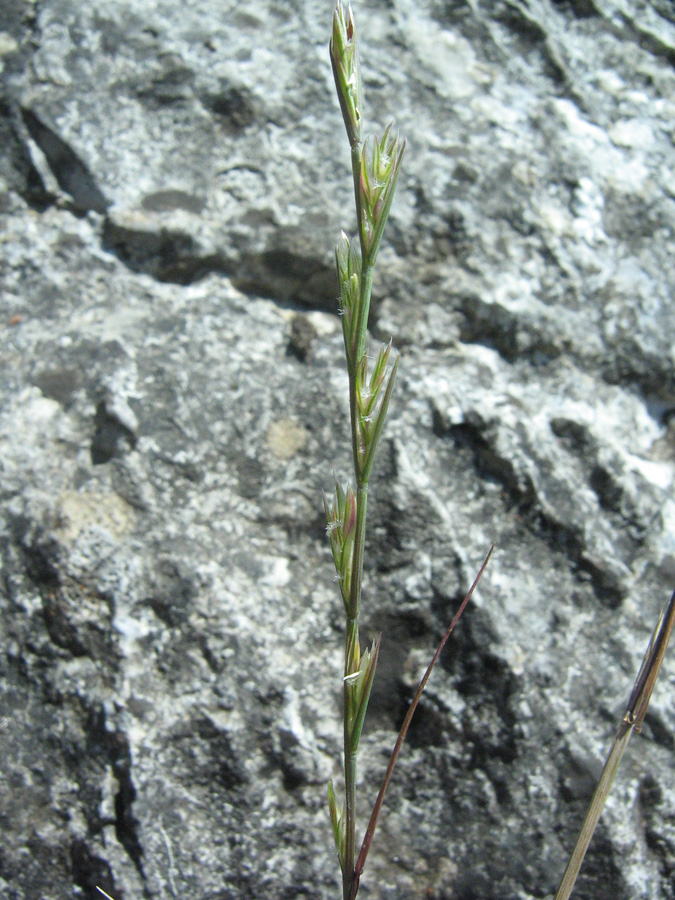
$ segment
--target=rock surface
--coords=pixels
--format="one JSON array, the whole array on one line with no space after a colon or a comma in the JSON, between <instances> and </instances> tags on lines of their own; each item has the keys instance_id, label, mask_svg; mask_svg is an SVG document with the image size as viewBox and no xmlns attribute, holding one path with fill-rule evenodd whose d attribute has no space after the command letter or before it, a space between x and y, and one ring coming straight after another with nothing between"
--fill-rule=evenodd
<instances>
[{"instance_id":1,"label":"rock surface","mask_svg":"<svg viewBox=\"0 0 675 900\"><path fill-rule=\"evenodd\" d=\"M342 624L319 493L349 467L345 383L332 248L340 228L352 229L349 161L326 51L332 3L315 0L151 0L91 5L80 0L0 1L0 329L0 554L0 895L7 900L94 900L98 884L116 899L228 900L337 897L339 889L325 806L325 782L339 771ZM658 613L675 581L675 274L675 16L669 0L360 0L355 11L360 30L368 120L378 130L393 116L410 142L376 277L371 333L404 349L396 392L372 487L363 633L383 632L383 650L363 743L362 822L416 681L492 540L498 547L476 598L432 679L403 755L361 887L363 900L541 900L552 897ZM578 886L578 900L668 900L675 877L675 665L670 652L641 737L632 742Z\"/></svg>"}]
</instances>

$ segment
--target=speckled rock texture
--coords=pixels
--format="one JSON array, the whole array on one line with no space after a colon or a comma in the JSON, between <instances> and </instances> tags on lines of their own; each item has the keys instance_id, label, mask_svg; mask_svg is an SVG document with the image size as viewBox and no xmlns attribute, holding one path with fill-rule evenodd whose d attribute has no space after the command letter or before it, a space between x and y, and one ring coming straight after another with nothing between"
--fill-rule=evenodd
<instances>
[{"instance_id":1,"label":"speckled rock texture","mask_svg":"<svg viewBox=\"0 0 675 900\"><path fill-rule=\"evenodd\" d=\"M98 884L117 900L328 900L341 895L325 801L327 778L339 776L342 612L324 531L321 492L349 468L346 389L332 252L340 228L354 228L348 151L327 56L332 0L118 0L0 0L0 893L3 900L94 900ZM357 0L368 121L379 130L393 117L409 144L378 266L370 325L373 344L392 335L404 356L371 490L363 637L383 631L383 648L364 736L360 776L363 824L416 681L493 539L498 546L480 589L435 672L409 737L362 883L362 900L551 900L660 609L675 586L675 12L667 0ZM675 659L671 650L644 726L629 749L579 882L577 900L672 900L675 875Z\"/></svg>"}]
</instances>

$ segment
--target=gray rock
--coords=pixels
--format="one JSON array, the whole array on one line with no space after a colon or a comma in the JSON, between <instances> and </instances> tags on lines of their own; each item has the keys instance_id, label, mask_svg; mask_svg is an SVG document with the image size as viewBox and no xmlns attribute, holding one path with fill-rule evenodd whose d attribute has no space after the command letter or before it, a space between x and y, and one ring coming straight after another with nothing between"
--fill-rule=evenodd
<instances>
[{"instance_id":1,"label":"gray rock","mask_svg":"<svg viewBox=\"0 0 675 900\"><path fill-rule=\"evenodd\" d=\"M331 2L277 0L85 4L77 0L0 3L0 180L2 329L0 348L0 647L0 895L8 900L91 900L98 884L117 900L336 897L340 891L325 802L325 782L339 773L342 625L319 493L350 468L346 394L332 249L340 228L353 229L349 161L327 55ZM672 245L675 224L675 16L666 0L495 0L491 2L364 0L357 5L368 119L379 130L393 117L409 142L377 273L370 332L405 350L372 489L362 637L383 633L383 648L364 737L360 777L363 824L414 685L493 539L498 545L486 576L430 683L401 760L362 883L363 899L543 900L553 895L660 609L675 579L675 364ZM668 900L675 875L675 667L668 657L643 732L631 744L577 887L578 900Z\"/></svg>"}]
</instances>

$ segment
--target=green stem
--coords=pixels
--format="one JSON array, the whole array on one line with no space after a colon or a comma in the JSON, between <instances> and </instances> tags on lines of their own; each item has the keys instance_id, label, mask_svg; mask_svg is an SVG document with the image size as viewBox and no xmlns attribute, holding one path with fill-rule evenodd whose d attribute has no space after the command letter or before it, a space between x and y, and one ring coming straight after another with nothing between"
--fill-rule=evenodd
<instances>
[{"instance_id":1,"label":"green stem","mask_svg":"<svg viewBox=\"0 0 675 900\"><path fill-rule=\"evenodd\" d=\"M364 243L361 225L362 217L362 207L360 189L360 178L361 162L362 142L358 141L351 145L351 160L355 198L355 204L357 216L357 220L361 242L362 257L363 257Z\"/></svg>"},{"instance_id":2,"label":"green stem","mask_svg":"<svg viewBox=\"0 0 675 900\"><path fill-rule=\"evenodd\" d=\"M353 361L354 367L358 364L365 350L366 335L371 293L374 266L366 249L365 238L363 209L360 188L362 142L356 142L351 147L351 160L353 176L357 221L361 251L362 264L360 297L356 329L356 343Z\"/></svg>"},{"instance_id":3,"label":"green stem","mask_svg":"<svg viewBox=\"0 0 675 900\"><path fill-rule=\"evenodd\" d=\"M352 701L347 677L353 673L352 657L349 650L358 640L358 616L360 603L365 536L367 484L358 486L357 495L357 512L355 542L351 586L350 611L346 624L344 700L344 766L345 788L345 847L343 877L343 900L350 900L352 893L352 883L354 875L356 816L356 775L357 753L352 741L351 724L354 718L354 712L349 706Z\"/></svg>"},{"instance_id":4,"label":"green stem","mask_svg":"<svg viewBox=\"0 0 675 900\"><path fill-rule=\"evenodd\" d=\"M345 753L345 848L343 877L343 900L350 900L352 893L352 883L354 875L355 847L355 834L356 826L355 813L356 791L356 754Z\"/></svg>"},{"instance_id":5,"label":"green stem","mask_svg":"<svg viewBox=\"0 0 675 900\"><path fill-rule=\"evenodd\" d=\"M349 705L351 701L347 676L352 675L352 655L349 650L358 640L358 625L356 617L348 617L346 624L345 659L345 679L343 683L344 709L344 765L345 787L345 848L343 864L343 900L351 898L355 856L356 806L356 752L353 752L350 729L350 723L351 719Z\"/></svg>"},{"instance_id":6,"label":"green stem","mask_svg":"<svg viewBox=\"0 0 675 900\"><path fill-rule=\"evenodd\" d=\"M367 510L368 482L359 484L357 489L356 522L351 582L350 613L357 620L360 610L362 584L363 564L365 548L366 508Z\"/></svg>"},{"instance_id":7,"label":"green stem","mask_svg":"<svg viewBox=\"0 0 675 900\"><path fill-rule=\"evenodd\" d=\"M359 413L356 397L356 364L353 370L349 372L350 408L352 433L353 465L357 484L356 507L356 518L353 563L352 564L349 617L357 620L359 615L363 566L368 488L368 480L362 480L361 473L363 464L360 443L358 420Z\"/></svg>"},{"instance_id":8,"label":"green stem","mask_svg":"<svg viewBox=\"0 0 675 900\"><path fill-rule=\"evenodd\" d=\"M348 373L349 381L350 414L351 424L351 430L353 461L353 467L357 483L357 487L360 480L360 465L361 453L358 422L358 406L356 393L357 389L357 365L358 359L356 356L353 365L350 365ZM357 502L357 517L358 515L358 500ZM352 586L354 581L352 576Z\"/></svg>"},{"instance_id":9,"label":"green stem","mask_svg":"<svg viewBox=\"0 0 675 900\"><path fill-rule=\"evenodd\" d=\"M358 639L358 619L360 608L367 508L368 482L361 479L362 461L358 417L359 413L356 395L357 381L357 365L365 350L365 336L372 278L372 265L362 270L361 299L356 337L356 351L350 365L349 378L353 457L354 472L357 484L356 505L356 518L349 605L346 625L345 648L345 677L353 673L352 659L349 649ZM353 745L350 724L353 719L349 706L351 702L348 681L344 681L344 759L345 795L345 848L343 864L343 900L351 900L353 889L355 854L356 809L356 776L357 752Z\"/></svg>"},{"instance_id":10,"label":"green stem","mask_svg":"<svg viewBox=\"0 0 675 900\"><path fill-rule=\"evenodd\" d=\"M358 365L365 351L366 337L374 268L372 264L367 261L367 258L362 255L361 287L356 332L356 341L354 359L354 366Z\"/></svg>"}]
</instances>

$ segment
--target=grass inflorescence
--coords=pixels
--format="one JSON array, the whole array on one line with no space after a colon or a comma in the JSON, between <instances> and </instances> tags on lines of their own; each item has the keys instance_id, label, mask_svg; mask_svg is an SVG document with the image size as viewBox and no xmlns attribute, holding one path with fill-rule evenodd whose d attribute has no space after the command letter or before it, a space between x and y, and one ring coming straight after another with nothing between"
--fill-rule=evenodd
<instances>
[{"instance_id":1,"label":"grass inflorescence","mask_svg":"<svg viewBox=\"0 0 675 900\"><path fill-rule=\"evenodd\" d=\"M371 357L367 348L367 327L374 268L398 179L406 144L390 123L381 136L365 137L363 129L363 92L355 22L351 6L346 7L338 0L333 17L330 55L340 106L350 146L358 233L353 239L342 232L335 254L339 288L339 311L341 315L349 388L351 433L354 484L337 481L332 499L324 498L327 528L346 618L343 687L345 802L338 802L332 781L328 788L329 807L343 883L343 900L355 899L388 782L411 718L429 674L461 611L450 627L419 688L394 749L357 858L356 849L356 768L359 743L378 658L380 638L364 651L361 647L358 626L361 602L366 520L369 481L394 386L399 360L390 340Z\"/></svg>"}]
</instances>

